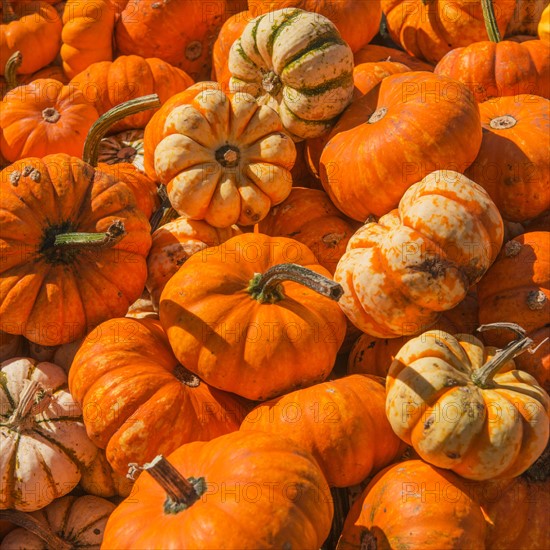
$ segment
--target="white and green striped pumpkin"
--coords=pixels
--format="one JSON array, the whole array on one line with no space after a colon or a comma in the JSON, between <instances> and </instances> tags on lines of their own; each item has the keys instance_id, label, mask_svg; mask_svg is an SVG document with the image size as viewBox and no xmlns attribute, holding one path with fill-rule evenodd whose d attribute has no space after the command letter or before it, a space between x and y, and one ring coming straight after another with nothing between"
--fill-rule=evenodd
<instances>
[{"instance_id":1,"label":"white and green striped pumpkin","mask_svg":"<svg viewBox=\"0 0 550 550\"><path fill-rule=\"evenodd\" d=\"M239 39L233 43L229 56L229 69L232 75L229 85L232 92L247 92L258 98L259 103L267 104L279 111L285 129L297 140L316 137L328 131L336 121L338 116L351 101L353 92L353 55L351 49L341 37L335 25L327 18L319 14L294 8L270 12L255 18L248 23Z\"/></svg>"},{"instance_id":2,"label":"white and green striped pumpkin","mask_svg":"<svg viewBox=\"0 0 550 550\"><path fill-rule=\"evenodd\" d=\"M82 418L82 411L67 389L67 375L61 367L49 362L39 362L35 359L18 357L0 363L0 510L11 509L29 512L43 508L55 499L69 493L80 481L82 470L92 462L98 452L97 448L88 437Z\"/></svg>"}]
</instances>

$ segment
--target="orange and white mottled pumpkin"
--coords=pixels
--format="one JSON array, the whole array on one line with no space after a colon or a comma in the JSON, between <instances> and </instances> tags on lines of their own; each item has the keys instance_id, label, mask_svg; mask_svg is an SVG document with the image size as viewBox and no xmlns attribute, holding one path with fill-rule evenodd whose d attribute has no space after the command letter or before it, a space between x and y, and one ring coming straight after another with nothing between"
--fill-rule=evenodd
<instances>
[{"instance_id":1,"label":"orange and white mottled pumpkin","mask_svg":"<svg viewBox=\"0 0 550 550\"><path fill-rule=\"evenodd\" d=\"M457 172L437 170L409 188L402 197L398 208L381 217L378 222L367 223L351 237L346 252L339 261L334 278L345 290L339 303L345 314L359 329L373 336L389 338L415 333L419 326L432 326L441 312L452 308L464 299L470 287L482 277L497 256L503 242L503 222L496 206L482 187Z\"/></svg>"},{"instance_id":2,"label":"orange and white mottled pumpkin","mask_svg":"<svg viewBox=\"0 0 550 550\"><path fill-rule=\"evenodd\" d=\"M69 493L79 482L82 469L92 462L97 452L97 448L86 435L81 409L67 390L67 375L62 368L52 363L40 362L27 358L14 358L0 364L0 438L2 451L0 455L0 509L10 508L23 511L33 511L44 507L57 498Z\"/></svg>"},{"instance_id":3,"label":"orange and white mottled pumpkin","mask_svg":"<svg viewBox=\"0 0 550 550\"><path fill-rule=\"evenodd\" d=\"M251 95L244 93L226 95L217 83L201 82L170 99L155 115L148 126L145 135L145 146L154 156L154 169L157 179L166 186L171 205L180 215L197 220L204 220L215 227L228 227L235 223L251 226L265 217L272 205L282 202L289 195L292 185L291 169L296 159L296 148L292 139L285 131L279 115L267 105L259 105Z\"/></svg>"},{"instance_id":4,"label":"orange and white mottled pumpkin","mask_svg":"<svg viewBox=\"0 0 550 550\"><path fill-rule=\"evenodd\" d=\"M342 38L334 23L323 15L294 8L278 10L258 16L248 23L241 35L231 46L228 63L231 74L230 91L245 91L257 97L262 104L268 104L279 111L285 128L298 139L317 137L332 127L338 116L351 101L354 87L353 80L353 52Z\"/></svg>"}]
</instances>

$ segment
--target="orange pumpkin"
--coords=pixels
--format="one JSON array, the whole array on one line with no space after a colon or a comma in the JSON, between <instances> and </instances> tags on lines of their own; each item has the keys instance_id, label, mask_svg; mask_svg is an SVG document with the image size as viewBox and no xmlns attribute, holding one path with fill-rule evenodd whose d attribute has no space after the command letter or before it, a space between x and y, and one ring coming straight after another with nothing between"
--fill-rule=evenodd
<instances>
[{"instance_id":1,"label":"orange pumpkin","mask_svg":"<svg viewBox=\"0 0 550 550\"><path fill-rule=\"evenodd\" d=\"M468 89L459 82L426 72L409 72L388 76L368 94L354 101L341 117L328 137L320 158L320 176L324 187L334 203L343 213L363 223L371 213L380 217L395 208L406 189L434 170L452 170L461 172L473 162L479 150L482 137L478 107ZM429 132L421 129L429 127Z\"/></svg>"},{"instance_id":2,"label":"orange pumpkin","mask_svg":"<svg viewBox=\"0 0 550 550\"><path fill-rule=\"evenodd\" d=\"M431 72L435 69L433 65L408 54L400 49L374 44L367 44L354 53L354 61L355 65L371 62L386 62L386 61L402 63L414 71L427 71Z\"/></svg>"},{"instance_id":3,"label":"orange pumpkin","mask_svg":"<svg viewBox=\"0 0 550 550\"><path fill-rule=\"evenodd\" d=\"M519 236L506 243L494 264L478 284L479 310L480 323L484 324L498 322L512 322L522 326L528 333L546 326L550 317L550 232L534 231ZM509 339L506 331L492 331L484 336L484 340L492 345L500 346Z\"/></svg>"},{"instance_id":4,"label":"orange pumpkin","mask_svg":"<svg viewBox=\"0 0 550 550\"><path fill-rule=\"evenodd\" d=\"M329 489L321 471L312 456L292 441L272 434L236 432L205 442L197 442L184 445L165 458L160 456L138 468L144 470L135 481L135 498L130 497L121 503L108 519L102 546L111 550L133 548L224 548L228 549L285 548L319 548L329 533L333 516L333 505Z\"/></svg>"},{"instance_id":5,"label":"orange pumpkin","mask_svg":"<svg viewBox=\"0 0 550 550\"><path fill-rule=\"evenodd\" d=\"M402 451L400 440L393 433L385 416L385 390L382 380L363 375L351 375L337 380L325 382L288 393L276 399L264 402L249 413L243 421L240 431L261 431L290 438L314 456L322 470L329 485L333 487L347 487L358 483L393 461Z\"/></svg>"},{"instance_id":6,"label":"orange pumpkin","mask_svg":"<svg viewBox=\"0 0 550 550\"><path fill-rule=\"evenodd\" d=\"M380 218L378 222L368 222L354 234L348 243L347 252L340 258L334 277L345 289L339 304L349 319L362 331L381 338L392 338L416 333L421 327L430 326L436 322L441 312L451 309L465 298L469 288L483 276L498 254L503 240L503 225L499 212L484 189L458 172L434 172L408 189L399 203L399 208Z\"/></svg>"},{"instance_id":7,"label":"orange pumpkin","mask_svg":"<svg viewBox=\"0 0 550 550\"><path fill-rule=\"evenodd\" d=\"M464 172L467 176L485 188L497 206L504 219L519 222L524 222L536 217L550 208L550 151L547 141L550 130L550 101L541 97L526 95L518 95L498 98L480 104L481 121L483 128L483 135L481 147L474 163Z\"/></svg>"},{"instance_id":8,"label":"orange pumpkin","mask_svg":"<svg viewBox=\"0 0 550 550\"><path fill-rule=\"evenodd\" d=\"M315 189L309 189L302 187L293 187L289 196L283 202L271 209L267 217L258 224L258 231L267 235L292 238L304 244L312 250L320 264L333 274L339 260L345 251L349 239L358 227L357 223L344 216L332 203L325 192Z\"/></svg>"},{"instance_id":9,"label":"orange pumpkin","mask_svg":"<svg viewBox=\"0 0 550 550\"><path fill-rule=\"evenodd\" d=\"M159 453L170 453L183 444L193 441L204 441L237 430L247 411L246 404L230 394L211 388L180 365L174 356L165 333L156 319L113 318L101 324L87 336L74 358L69 374L69 386L72 396L82 406L87 433L99 448L106 449L106 456L114 471L124 476L127 472L129 462L142 463L152 459Z\"/></svg>"},{"instance_id":10,"label":"orange pumpkin","mask_svg":"<svg viewBox=\"0 0 550 550\"><path fill-rule=\"evenodd\" d=\"M550 43L539 40L530 40L522 43L506 40L498 42L486 41L476 42L466 47L454 49L441 59L435 68L434 73L451 77L465 84L472 92L479 103L484 102L492 98L504 96L517 96L521 94L532 94L550 99Z\"/></svg>"},{"instance_id":11,"label":"orange pumpkin","mask_svg":"<svg viewBox=\"0 0 550 550\"><path fill-rule=\"evenodd\" d=\"M23 61L17 72L21 74L27 74L35 72L52 62L58 53L61 42L62 23L55 9L46 3L38 1L16 3L9 0L3 0L0 9L0 75L4 75L4 69L9 57L17 51L22 53Z\"/></svg>"},{"instance_id":12,"label":"orange pumpkin","mask_svg":"<svg viewBox=\"0 0 550 550\"><path fill-rule=\"evenodd\" d=\"M550 3L543 11L540 18L539 22L537 26L537 33L539 38L544 41L550 44Z\"/></svg>"},{"instance_id":13,"label":"orange pumpkin","mask_svg":"<svg viewBox=\"0 0 550 550\"><path fill-rule=\"evenodd\" d=\"M182 70L158 58L144 58L137 55L119 56L113 61L102 61L88 65L78 74L72 78L70 85L73 89L78 90L95 106L100 116L117 105L133 99L155 93L159 96L161 105L172 96L193 84L192 78ZM114 133L127 129L144 128L155 112L147 110L124 118L111 126L109 132Z\"/></svg>"},{"instance_id":14,"label":"orange pumpkin","mask_svg":"<svg viewBox=\"0 0 550 550\"><path fill-rule=\"evenodd\" d=\"M57 345L73 341L84 335L89 328L115 315L123 315L143 290L146 278L145 258L151 245L150 228L145 216L137 209L133 194L127 186L111 176L95 170L79 159L62 154L46 156L42 159L28 158L17 161L0 172L0 214L2 218L0 244L3 260L0 273L0 329L12 334L20 334L41 345Z\"/></svg>"},{"instance_id":15,"label":"orange pumpkin","mask_svg":"<svg viewBox=\"0 0 550 550\"><path fill-rule=\"evenodd\" d=\"M60 55L65 73L71 78L87 68L93 63L112 60L113 56L112 38L115 24L115 3L111 0L66 0L63 12L62 44L60 50Z\"/></svg>"},{"instance_id":16,"label":"orange pumpkin","mask_svg":"<svg viewBox=\"0 0 550 550\"><path fill-rule=\"evenodd\" d=\"M53 79L38 79L29 84L14 88L5 95L0 105L0 149L4 157L11 162L27 157L41 157L55 153L64 153L77 157L81 157L87 132L98 117L98 112L87 100L84 95L71 87Z\"/></svg>"},{"instance_id":17,"label":"orange pumpkin","mask_svg":"<svg viewBox=\"0 0 550 550\"><path fill-rule=\"evenodd\" d=\"M160 299L160 317L176 356L187 368L214 386L254 400L263 400L324 380L331 370L345 332L345 319L336 301L342 291L329 277L329 272L318 264L312 252L304 245L293 239L246 233L190 257L166 285Z\"/></svg>"},{"instance_id":18,"label":"orange pumpkin","mask_svg":"<svg viewBox=\"0 0 550 550\"><path fill-rule=\"evenodd\" d=\"M391 75L411 71L409 67L401 63L392 61L377 62L356 64L353 70L353 75L355 88L354 95L354 99L362 96L369 92L386 77Z\"/></svg>"},{"instance_id":19,"label":"orange pumpkin","mask_svg":"<svg viewBox=\"0 0 550 550\"><path fill-rule=\"evenodd\" d=\"M152 246L147 260L148 274L146 286L150 293L153 304L157 311L161 294L167 282L192 255L202 251L208 247L219 245L232 237L241 233L240 229L236 226L221 229L216 228L201 220L191 220L182 216L159 227L152 235Z\"/></svg>"}]
</instances>

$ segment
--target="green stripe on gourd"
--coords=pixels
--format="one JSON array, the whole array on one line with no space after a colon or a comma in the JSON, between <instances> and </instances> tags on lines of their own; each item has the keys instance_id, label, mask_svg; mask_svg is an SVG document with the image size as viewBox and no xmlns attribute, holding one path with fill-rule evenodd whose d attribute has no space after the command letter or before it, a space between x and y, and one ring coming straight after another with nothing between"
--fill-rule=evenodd
<instances>
[{"instance_id":1,"label":"green stripe on gourd","mask_svg":"<svg viewBox=\"0 0 550 550\"><path fill-rule=\"evenodd\" d=\"M292 24L294 20L302 14L301 10L295 10L286 14L285 15L283 21L277 25L272 25L272 31L267 40L266 44L266 48L270 56L272 56L273 52L274 43L277 38L285 28Z\"/></svg>"},{"instance_id":2,"label":"green stripe on gourd","mask_svg":"<svg viewBox=\"0 0 550 550\"><path fill-rule=\"evenodd\" d=\"M346 72L340 76L333 79L325 82L321 85L315 87L309 88L293 88L298 92L306 96L315 96L337 88L342 87L346 85L353 84L353 72Z\"/></svg>"},{"instance_id":3,"label":"green stripe on gourd","mask_svg":"<svg viewBox=\"0 0 550 550\"><path fill-rule=\"evenodd\" d=\"M321 50L326 49L336 44L345 46L346 44L338 35L333 32L331 32L317 38L305 48L286 60L283 72L290 70L301 62L302 58L315 53L313 50Z\"/></svg>"}]
</instances>

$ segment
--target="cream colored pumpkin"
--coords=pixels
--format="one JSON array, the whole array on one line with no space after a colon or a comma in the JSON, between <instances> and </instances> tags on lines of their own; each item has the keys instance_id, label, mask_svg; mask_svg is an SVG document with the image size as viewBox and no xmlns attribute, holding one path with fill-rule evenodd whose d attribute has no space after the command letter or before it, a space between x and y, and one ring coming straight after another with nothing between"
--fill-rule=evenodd
<instances>
[{"instance_id":1,"label":"cream colored pumpkin","mask_svg":"<svg viewBox=\"0 0 550 550\"><path fill-rule=\"evenodd\" d=\"M403 196L397 209L381 217L378 222L368 222L352 236L348 243L347 250L337 265L334 280L343 286L344 294L338 303L352 323L365 333L381 338L392 338L414 333L437 322L440 312L451 309L464 299L470 287L479 280L496 258L503 242L503 222L497 208L484 189L461 174L451 171L436 171L410 187Z\"/></svg>"},{"instance_id":2,"label":"cream colored pumpkin","mask_svg":"<svg viewBox=\"0 0 550 550\"><path fill-rule=\"evenodd\" d=\"M144 145L143 141L144 129L136 129L134 130L126 130L102 139L100 143L99 150L98 162L108 164L129 163L135 166L139 170L144 172Z\"/></svg>"},{"instance_id":3,"label":"cream colored pumpkin","mask_svg":"<svg viewBox=\"0 0 550 550\"><path fill-rule=\"evenodd\" d=\"M351 101L354 87L353 78L353 54L349 46L341 37L335 25L323 15L294 8L278 10L259 16L248 23L239 39L235 41L231 48L228 61L229 70L232 76L229 85L231 91L245 91L259 98L259 102L269 104L279 111L285 128L294 135L296 139L317 137L332 127L338 116Z\"/></svg>"},{"instance_id":4,"label":"cream colored pumpkin","mask_svg":"<svg viewBox=\"0 0 550 550\"><path fill-rule=\"evenodd\" d=\"M464 478L478 480L514 477L524 472L542 453L548 441L549 431L549 396L530 374L516 369L512 358L531 343L530 339L518 339L496 355L496 348L484 347L481 341L470 335L460 334L453 336L442 331L428 331L406 343L396 355L386 378L386 414L395 433L404 441L412 446L422 459L438 467L450 469Z\"/></svg>"},{"instance_id":5,"label":"cream colored pumpkin","mask_svg":"<svg viewBox=\"0 0 550 550\"><path fill-rule=\"evenodd\" d=\"M204 220L215 227L224 228L233 224L252 225L265 217L272 205L282 202L289 195L292 185L291 169L296 159L296 146L284 129L279 115L267 105L259 105L251 94L225 94L217 84L201 83L204 89L187 102L173 107L169 101L157 114L159 119L164 121L159 140L154 150L154 168L159 181L166 185L171 205L180 215L196 220ZM177 95L170 100L177 102Z\"/></svg>"},{"instance_id":6,"label":"cream colored pumpkin","mask_svg":"<svg viewBox=\"0 0 550 550\"><path fill-rule=\"evenodd\" d=\"M87 436L82 419L82 411L67 390L67 375L62 368L52 363L41 362L28 358L16 358L3 362L0 367L0 438L2 451L0 455L0 509L12 508L23 511L34 511L46 506L53 500L70 492L79 483L82 468L91 463L97 452L97 448Z\"/></svg>"}]
</instances>

